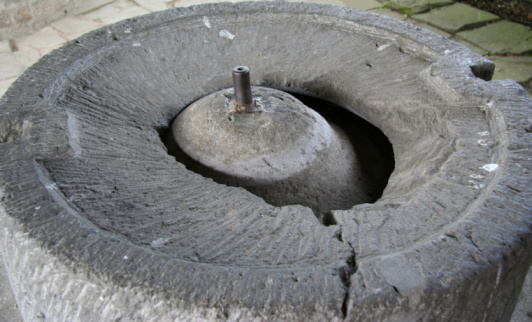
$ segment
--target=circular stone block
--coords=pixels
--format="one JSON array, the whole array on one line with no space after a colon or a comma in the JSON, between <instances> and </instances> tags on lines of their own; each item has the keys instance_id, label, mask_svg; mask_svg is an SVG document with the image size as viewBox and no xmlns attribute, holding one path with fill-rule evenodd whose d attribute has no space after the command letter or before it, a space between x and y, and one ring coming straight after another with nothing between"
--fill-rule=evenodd
<instances>
[{"instance_id":1,"label":"circular stone block","mask_svg":"<svg viewBox=\"0 0 532 322\"><path fill-rule=\"evenodd\" d=\"M530 237L532 228L531 187L532 148L529 131L532 102L523 89L513 81L488 81L495 68L491 62L452 41L418 27L375 14L323 5L270 2L207 5L158 12L93 31L44 57L15 82L0 101L0 219L2 256L24 320L195 320L359 320L509 320L532 256ZM395 169L381 198L373 204L361 204L347 210L330 211L322 224L308 208L298 205L274 207L243 189L224 186L189 171L168 154L159 136L182 109L203 96L231 86L228 70L239 64L252 68L252 84L305 93L323 98L363 117L385 133L394 147Z\"/></svg>"}]
</instances>

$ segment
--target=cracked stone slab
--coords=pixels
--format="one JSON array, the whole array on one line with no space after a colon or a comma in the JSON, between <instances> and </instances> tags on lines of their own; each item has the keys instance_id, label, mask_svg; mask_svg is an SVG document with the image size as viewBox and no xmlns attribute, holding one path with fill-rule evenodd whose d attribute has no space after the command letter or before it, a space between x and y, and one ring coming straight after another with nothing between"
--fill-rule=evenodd
<instances>
[{"instance_id":1,"label":"cracked stone slab","mask_svg":"<svg viewBox=\"0 0 532 322\"><path fill-rule=\"evenodd\" d=\"M394 1L386 1L385 3L391 7L398 10L406 10L410 13L420 13L428 11L434 8L453 4L454 2L451 0L396 0Z\"/></svg>"},{"instance_id":2,"label":"cracked stone slab","mask_svg":"<svg viewBox=\"0 0 532 322\"><path fill-rule=\"evenodd\" d=\"M532 51L532 28L512 22L506 21L500 21L477 29L465 31L457 33L457 36L466 40L478 46L487 50L492 54L497 55L501 55L509 53L516 54L521 54Z\"/></svg>"},{"instance_id":3,"label":"cracked stone slab","mask_svg":"<svg viewBox=\"0 0 532 322\"><path fill-rule=\"evenodd\" d=\"M431 10L429 12L412 16L415 19L423 21L426 23L452 34L465 29L469 29L487 23L492 22L499 19L499 17L495 15L461 3L455 3L455 4Z\"/></svg>"},{"instance_id":4,"label":"cracked stone slab","mask_svg":"<svg viewBox=\"0 0 532 322\"><path fill-rule=\"evenodd\" d=\"M96 30L42 58L12 85L0 101L0 137L0 237L3 259L24 319L79 320L330 320L357 320L361 315L371 320L475 320L483 317L508 321L532 257L531 166L532 150L529 138L531 100L514 81L490 81L495 64L448 39L408 23L367 12L324 5L268 2L264 3L213 4L161 11ZM205 95L231 86L230 71L236 64L253 65L251 84L303 92L334 102L380 128L394 147L395 169L381 198L377 202L329 212L321 223L309 208L298 205L275 207L243 189L221 185L192 172L168 154L160 136L179 112ZM230 39L220 35L223 30L236 36Z\"/></svg>"}]
</instances>

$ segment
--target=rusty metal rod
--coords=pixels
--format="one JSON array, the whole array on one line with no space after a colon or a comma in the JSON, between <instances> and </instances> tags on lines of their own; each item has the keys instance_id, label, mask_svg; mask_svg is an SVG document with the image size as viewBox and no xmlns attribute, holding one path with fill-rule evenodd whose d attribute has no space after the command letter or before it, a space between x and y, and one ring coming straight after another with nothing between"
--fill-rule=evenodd
<instances>
[{"instance_id":1,"label":"rusty metal rod","mask_svg":"<svg viewBox=\"0 0 532 322\"><path fill-rule=\"evenodd\" d=\"M234 87L234 98L236 103L241 106L247 109L251 107L253 103L253 98L251 90L250 77L249 68L245 66L238 66L233 68L232 72Z\"/></svg>"}]
</instances>

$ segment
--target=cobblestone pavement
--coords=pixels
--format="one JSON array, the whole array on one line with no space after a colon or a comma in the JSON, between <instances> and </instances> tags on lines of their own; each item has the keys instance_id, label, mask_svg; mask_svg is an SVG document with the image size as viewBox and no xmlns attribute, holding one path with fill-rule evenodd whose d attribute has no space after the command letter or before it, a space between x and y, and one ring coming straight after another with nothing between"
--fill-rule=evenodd
<instances>
[{"instance_id":1,"label":"cobblestone pavement","mask_svg":"<svg viewBox=\"0 0 532 322\"><path fill-rule=\"evenodd\" d=\"M430 30L460 43L474 51L491 59L496 64L493 80L510 78L524 86L530 95L532 91L532 28L502 19L496 15L450 0L397 0L393 1L379 0L306 0L310 2L320 2L378 13L411 23ZM155 11L176 7L182 7L209 2L223 2L217 0L88 0L71 15L54 22L32 34L18 38L0 41L0 96L29 67L39 60L42 56L87 32L118 21ZM0 321L16 321L20 318L4 272L0 272ZM532 273L529 272L520 300L513 317L512 321L532 321L532 291Z\"/></svg>"}]
</instances>

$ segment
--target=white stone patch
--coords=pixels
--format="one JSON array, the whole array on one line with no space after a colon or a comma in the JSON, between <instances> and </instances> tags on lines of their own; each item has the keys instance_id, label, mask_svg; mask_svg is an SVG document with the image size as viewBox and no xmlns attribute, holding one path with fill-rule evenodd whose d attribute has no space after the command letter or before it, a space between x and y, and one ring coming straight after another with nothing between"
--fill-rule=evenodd
<instances>
[{"instance_id":1,"label":"white stone patch","mask_svg":"<svg viewBox=\"0 0 532 322\"><path fill-rule=\"evenodd\" d=\"M487 146L488 144L486 140L478 140L477 143L482 146Z\"/></svg>"},{"instance_id":2,"label":"white stone patch","mask_svg":"<svg viewBox=\"0 0 532 322\"><path fill-rule=\"evenodd\" d=\"M150 245L153 248L159 248L163 246L165 244L171 239L169 238L160 238L151 242Z\"/></svg>"},{"instance_id":3,"label":"white stone patch","mask_svg":"<svg viewBox=\"0 0 532 322\"><path fill-rule=\"evenodd\" d=\"M235 37L235 35L230 32L226 30L222 30L219 32L219 36L226 38L230 40L233 40Z\"/></svg>"},{"instance_id":4,"label":"white stone patch","mask_svg":"<svg viewBox=\"0 0 532 322\"><path fill-rule=\"evenodd\" d=\"M446 55L451 53L451 50L448 49L447 48L444 52L445 56Z\"/></svg>"},{"instance_id":5,"label":"white stone patch","mask_svg":"<svg viewBox=\"0 0 532 322\"><path fill-rule=\"evenodd\" d=\"M479 174L473 174L469 175L470 178L475 179L483 179L484 177L483 175Z\"/></svg>"},{"instance_id":6,"label":"white stone patch","mask_svg":"<svg viewBox=\"0 0 532 322\"><path fill-rule=\"evenodd\" d=\"M126 254L124 257L123 255L123 260L127 260L128 258L128 257Z\"/></svg>"},{"instance_id":7,"label":"white stone patch","mask_svg":"<svg viewBox=\"0 0 532 322\"><path fill-rule=\"evenodd\" d=\"M132 45L134 46L132 47L139 47L142 45L138 42L134 42Z\"/></svg>"},{"instance_id":8,"label":"white stone patch","mask_svg":"<svg viewBox=\"0 0 532 322\"><path fill-rule=\"evenodd\" d=\"M480 167L480 169L490 172L496 171L498 169L499 165L497 164L485 164L484 166Z\"/></svg>"},{"instance_id":9,"label":"white stone patch","mask_svg":"<svg viewBox=\"0 0 532 322\"><path fill-rule=\"evenodd\" d=\"M203 19L203 21L206 27L210 29L211 27L210 21L209 20L207 16L204 16Z\"/></svg>"},{"instance_id":10,"label":"white stone patch","mask_svg":"<svg viewBox=\"0 0 532 322\"><path fill-rule=\"evenodd\" d=\"M480 131L482 132L478 132L476 133L480 136L489 136L490 134L490 132L488 131Z\"/></svg>"},{"instance_id":11,"label":"white stone patch","mask_svg":"<svg viewBox=\"0 0 532 322\"><path fill-rule=\"evenodd\" d=\"M480 189L484 188L485 185L480 183L476 183L475 181L471 180L468 181L468 182L470 186L477 190Z\"/></svg>"},{"instance_id":12,"label":"white stone patch","mask_svg":"<svg viewBox=\"0 0 532 322\"><path fill-rule=\"evenodd\" d=\"M391 43L387 43L387 44L382 45L377 48L378 52L379 51L383 50L391 46Z\"/></svg>"},{"instance_id":13,"label":"white stone patch","mask_svg":"<svg viewBox=\"0 0 532 322\"><path fill-rule=\"evenodd\" d=\"M125 31L123 32L128 34L132 32L132 28L127 28L124 30Z\"/></svg>"}]
</instances>

